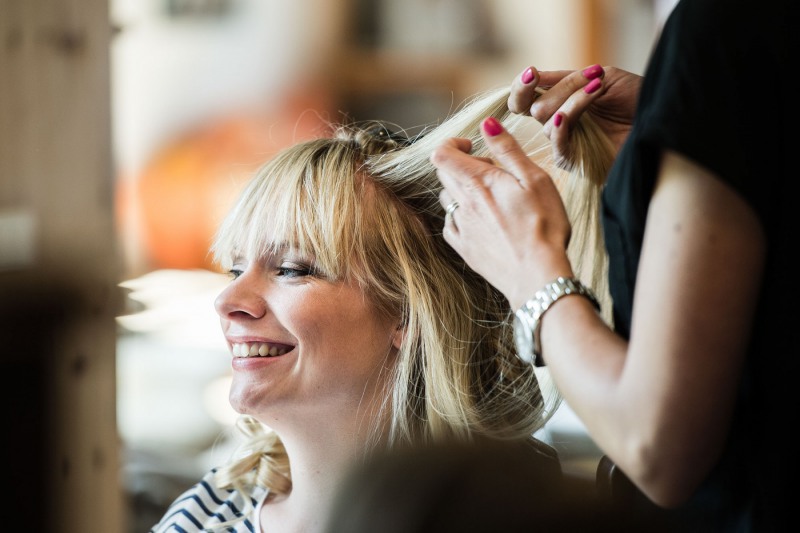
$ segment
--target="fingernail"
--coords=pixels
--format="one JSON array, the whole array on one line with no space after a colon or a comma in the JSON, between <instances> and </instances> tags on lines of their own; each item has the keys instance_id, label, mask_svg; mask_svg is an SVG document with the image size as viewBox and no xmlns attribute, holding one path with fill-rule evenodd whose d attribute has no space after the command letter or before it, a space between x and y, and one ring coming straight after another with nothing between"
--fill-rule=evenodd
<instances>
[{"instance_id":1,"label":"fingernail","mask_svg":"<svg viewBox=\"0 0 800 533\"><path fill-rule=\"evenodd\" d=\"M591 94L597 91L600 87L602 83L601 79L595 78L590 81L584 88L584 92L587 94Z\"/></svg>"},{"instance_id":2,"label":"fingernail","mask_svg":"<svg viewBox=\"0 0 800 533\"><path fill-rule=\"evenodd\" d=\"M532 82L535 76L534 71L532 67L529 67L523 72L521 76L521 80L523 84L528 84Z\"/></svg>"},{"instance_id":3,"label":"fingernail","mask_svg":"<svg viewBox=\"0 0 800 533\"><path fill-rule=\"evenodd\" d=\"M554 117L554 123L555 127L559 127L561 124L563 119L563 115L560 113L556 113Z\"/></svg>"},{"instance_id":4,"label":"fingernail","mask_svg":"<svg viewBox=\"0 0 800 533\"><path fill-rule=\"evenodd\" d=\"M492 137L497 135L503 132L503 127L497 119L493 117L487 117L483 122L483 130L488 136Z\"/></svg>"},{"instance_id":5,"label":"fingernail","mask_svg":"<svg viewBox=\"0 0 800 533\"><path fill-rule=\"evenodd\" d=\"M599 77L604 73L603 68L598 64L596 64L586 68L582 71L583 76L588 79L592 80Z\"/></svg>"}]
</instances>

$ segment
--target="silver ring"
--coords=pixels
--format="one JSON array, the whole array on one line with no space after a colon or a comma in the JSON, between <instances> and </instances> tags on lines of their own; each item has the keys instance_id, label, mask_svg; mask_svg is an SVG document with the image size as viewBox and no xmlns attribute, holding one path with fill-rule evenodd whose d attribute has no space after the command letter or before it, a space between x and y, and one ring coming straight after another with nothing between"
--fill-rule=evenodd
<instances>
[{"instance_id":1,"label":"silver ring","mask_svg":"<svg viewBox=\"0 0 800 533\"><path fill-rule=\"evenodd\" d=\"M459 203L455 200L446 206L445 211L445 217L452 217L453 212L459 207Z\"/></svg>"}]
</instances>

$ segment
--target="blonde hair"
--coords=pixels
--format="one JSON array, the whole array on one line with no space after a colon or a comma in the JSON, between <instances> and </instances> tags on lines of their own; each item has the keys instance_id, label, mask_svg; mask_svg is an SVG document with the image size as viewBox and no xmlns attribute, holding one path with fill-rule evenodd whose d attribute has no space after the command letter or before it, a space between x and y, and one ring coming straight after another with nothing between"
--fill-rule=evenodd
<instances>
[{"instance_id":1,"label":"blonde hair","mask_svg":"<svg viewBox=\"0 0 800 533\"><path fill-rule=\"evenodd\" d=\"M528 439L547 422L561 400L556 393L545 399L534 369L514 354L510 307L501 293L471 269L443 239L444 211L437 198L441 185L429 160L432 150L448 137L470 137L475 155L489 155L479 133L480 122L489 115L499 118L513 134L531 118L512 115L507 108L508 88L481 94L439 125L404 143L378 123L337 126L329 137L304 142L282 151L257 172L220 228L212 248L216 260L226 269L235 255L258 257L283 244L316 258L315 268L333 280L355 280L381 312L401 319L406 332L390 377L391 389L380 409L388 425L376 424L368 451L382 441L391 447L456 440L468 441L481 437L509 440ZM570 215L577 224L569 249L576 251L581 276L603 290L604 271L603 246L590 226L597 223L597 202L607 168L588 167L588 161L600 159L591 151L603 142L590 138L601 133L580 122L578 134L586 137L580 163L559 180ZM243 489L258 485L280 494L292 490L288 459L280 439L252 418L244 417L240 425L248 440L237 458L217 471L219 487ZM587 245L597 256L586 256ZM541 147L530 153L542 155Z\"/></svg>"}]
</instances>

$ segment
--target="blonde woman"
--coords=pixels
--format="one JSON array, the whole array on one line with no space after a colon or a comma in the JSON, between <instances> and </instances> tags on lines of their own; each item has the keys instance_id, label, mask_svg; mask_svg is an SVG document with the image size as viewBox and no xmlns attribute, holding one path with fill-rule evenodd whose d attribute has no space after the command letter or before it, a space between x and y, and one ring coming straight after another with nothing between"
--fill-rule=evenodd
<instances>
[{"instance_id":1,"label":"blonde woman","mask_svg":"<svg viewBox=\"0 0 800 533\"><path fill-rule=\"evenodd\" d=\"M440 184L428 157L446 137L472 135L480 155L479 121L488 115L509 118L506 89L477 97L451 118L416 139L406 140L378 124L336 128L330 137L301 143L280 153L256 174L219 230L213 248L216 259L233 276L230 284L219 296L215 305L232 355L231 405L242 415L240 426L247 438L240 452L178 498L152 531L322 531L332 497L345 472L377 451L448 442L466 443L483 439L530 445L533 453L552 463L552 450L533 439L558 404L558 394L544 395L532 365L515 355L509 305L503 295L468 267L440 235L446 214L439 202Z\"/></svg>"}]
</instances>

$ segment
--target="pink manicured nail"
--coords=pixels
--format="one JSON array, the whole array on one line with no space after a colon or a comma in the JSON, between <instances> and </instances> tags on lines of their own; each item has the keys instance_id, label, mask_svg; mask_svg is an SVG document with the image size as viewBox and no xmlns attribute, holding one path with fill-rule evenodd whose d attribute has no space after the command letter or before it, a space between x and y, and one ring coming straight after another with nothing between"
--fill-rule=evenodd
<instances>
[{"instance_id":1,"label":"pink manicured nail","mask_svg":"<svg viewBox=\"0 0 800 533\"><path fill-rule=\"evenodd\" d=\"M487 117L483 122L483 129L486 134L491 137L495 136L503 132L503 127L497 119L493 117Z\"/></svg>"},{"instance_id":2,"label":"pink manicured nail","mask_svg":"<svg viewBox=\"0 0 800 533\"><path fill-rule=\"evenodd\" d=\"M534 72L532 67L529 67L523 72L521 76L521 80L523 84L528 84L532 82L534 78L535 77Z\"/></svg>"},{"instance_id":3,"label":"pink manicured nail","mask_svg":"<svg viewBox=\"0 0 800 533\"><path fill-rule=\"evenodd\" d=\"M600 78L595 78L588 83L584 88L584 92L587 94L591 94L598 90L601 86L602 82Z\"/></svg>"},{"instance_id":4,"label":"pink manicured nail","mask_svg":"<svg viewBox=\"0 0 800 533\"><path fill-rule=\"evenodd\" d=\"M555 127L559 127L561 124L563 119L563 115L560 113L556 113L554 117L554 123Z\"/></svg>"},{"instance_id":5,"label":"pink manicured nail","mask_svg":"<svg viewBox=\"0 0 800 533\"><path fill-rule=\"evenodd\" d=\"M604 73L603 68L598 64L596 64L586 68L582 71L583 76L588 79L592 80L599 77Z\"/></svg>"}]
</instances>

